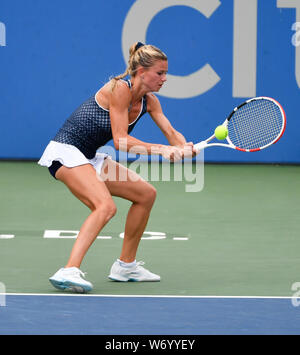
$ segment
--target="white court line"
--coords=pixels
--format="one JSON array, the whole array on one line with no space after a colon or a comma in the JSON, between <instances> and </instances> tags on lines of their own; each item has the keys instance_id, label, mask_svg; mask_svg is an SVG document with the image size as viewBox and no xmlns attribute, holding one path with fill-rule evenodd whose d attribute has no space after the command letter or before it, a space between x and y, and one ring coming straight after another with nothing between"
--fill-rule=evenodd
<instances>
[{"instance_id":1,"label":"white court line","mask_svg":"<svg viewBox=\"0 0 300 355\"><path fill-rule=\"evenodd\" d=\"M15 238L15 235L9 234L0 234L0 239L11 239Z\"/></svg>"},{"instance_id":2,"label":"white court line","mask_svg":"<svg viewBox=\"0 0 300 355\"><path fill-rule=\"evenodd\" d=\"M32 293L0 293L0 295L13 296L43 296L66 297L88 297L111 298L179 298L186 299L184 298L205 299L293 299L296 297L288 296L227 296L205 295L147 295L123 295L101 294L87 294L65 293L58 293L56 294L52 293L48 294Z\"/></svg>"}]
</instances>

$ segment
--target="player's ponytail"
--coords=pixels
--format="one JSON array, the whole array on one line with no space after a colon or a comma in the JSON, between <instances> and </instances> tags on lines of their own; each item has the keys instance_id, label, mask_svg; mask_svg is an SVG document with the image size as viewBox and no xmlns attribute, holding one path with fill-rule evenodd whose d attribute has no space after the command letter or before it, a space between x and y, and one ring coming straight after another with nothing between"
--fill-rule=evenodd
<instances>
[{"instance_id":1,"label":"player's ponytail","mask_svg":"<svg viewBox=\"0 0 300 355\"><path fill-rule=\"evenodd\" d=\"M131 46L129 50L129 54L128 67L124 73L114 77L111 80L112 83L111 90L115 88L117 81L124 78L128 75L134 77L136 73L139 66L146 68L153 66L156 60L167 60L167 55L158 48L152 45L147 45L140 42L136 42Z\"/></svg>"}]
</instances>

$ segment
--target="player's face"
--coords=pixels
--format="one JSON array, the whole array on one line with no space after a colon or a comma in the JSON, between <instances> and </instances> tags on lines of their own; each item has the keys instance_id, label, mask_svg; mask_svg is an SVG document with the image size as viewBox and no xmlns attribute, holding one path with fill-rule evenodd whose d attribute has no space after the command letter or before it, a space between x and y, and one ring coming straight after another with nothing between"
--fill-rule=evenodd
<instances>
[{"instance_id":1,"label":"player's face","mask_svg":"<svg viewBox=\"0 0 300 355\"><path fill-rule=\"evenodd\" d=\"M150 90L148 91L154 92L159 91L162 86L167 79L166 76L168 69L168 61L164 60L159 60L155 62L153 66L145 70L142 76L143 78L143 84Z\"/></svg>"}]
</instances>

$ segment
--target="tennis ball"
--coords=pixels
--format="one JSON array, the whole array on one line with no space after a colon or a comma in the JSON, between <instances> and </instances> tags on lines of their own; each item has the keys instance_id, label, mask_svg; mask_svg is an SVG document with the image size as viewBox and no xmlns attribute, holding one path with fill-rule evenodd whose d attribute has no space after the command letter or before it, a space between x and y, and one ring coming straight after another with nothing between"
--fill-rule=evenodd
<instances>
[{"instance_id":1,"label":"tennis ball","mask_svg":"<svg viewBox=\"0 0 300 355\"><path fill-rule=\"evenodd\" d=\"M215 131L214 134L215 132L215 137L219 140L223 140L227 137L228 133L228 131L226 127L222 125L221 125L217 127L216 127Z\"/></svg>"}]
</instances>

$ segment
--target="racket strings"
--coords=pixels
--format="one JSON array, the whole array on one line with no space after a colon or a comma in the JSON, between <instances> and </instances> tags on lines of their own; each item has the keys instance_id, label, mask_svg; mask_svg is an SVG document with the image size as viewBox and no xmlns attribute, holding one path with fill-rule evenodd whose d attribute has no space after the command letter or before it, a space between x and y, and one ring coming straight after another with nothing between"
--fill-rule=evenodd
<instances>
[{"instance_id":1,"label":"racket strings","mask_svg":"<svg viewBox=\"0 0 300 355\"><path fill-rule=\"evenodd\" d=\"M266 99L259 99L257 100L251 101L237 110L231 118L228 124L228 136L232 143L236 146L243 149L256 149L261 148L275 141L281 132L284 124L281 110L274 102Z\"/></svg>"}]
</instances>

